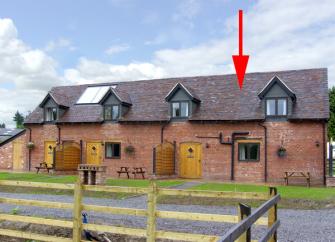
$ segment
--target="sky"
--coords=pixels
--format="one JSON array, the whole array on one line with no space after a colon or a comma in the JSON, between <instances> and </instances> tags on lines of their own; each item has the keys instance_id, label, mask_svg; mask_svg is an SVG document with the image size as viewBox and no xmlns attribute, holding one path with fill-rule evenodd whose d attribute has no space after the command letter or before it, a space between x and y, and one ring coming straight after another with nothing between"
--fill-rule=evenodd
<instances>
[{"instance_id":1,"label":"sky","mask_svg":"<svg viewBox=\"0 0 335 242\"><path fill-rule=\"evenodd\" d=\"M9 128L14 125L12 118L17 110L26 115L35 109L52 86L119 81L129 81L154 78L235 73L231 55L238 53L237 18L239 9L244 10L244 53L250 55L247 72L273 71L309 68L328 67L329 87L335 85L335 0L258 0L254 1L236 0L173 0L165 1L143 0L74 0L70 1L64 0L8 0L1 2L0 13L0 123L5 122Z\"/></svg>"}]
</instances>

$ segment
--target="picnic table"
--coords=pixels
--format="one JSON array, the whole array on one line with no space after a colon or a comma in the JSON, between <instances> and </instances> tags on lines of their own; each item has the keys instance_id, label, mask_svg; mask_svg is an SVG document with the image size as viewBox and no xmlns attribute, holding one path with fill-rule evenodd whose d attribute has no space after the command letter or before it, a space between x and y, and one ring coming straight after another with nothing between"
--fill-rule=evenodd
<instances>
[{"instance_id":1,"label":"picnic table","mask_svg":"<svg viewBox=\"0 0 335 242\"><path fill-rule=\"evenodd\" d=\"M38 174L40 170L47 170L48 174L49 172L49 171L54 169L53 167L49 167L47 163L46 162L42 162L39 164L40 165L35 167L36 171L37 175Z\"/></svg>"},{"instance_id":2,"label":"picnic table","mask_svg":"<svg viewBox=\"0 0 335 242\"><path fill-rule=\"evenodd\" d=\"M126 167L122 166L117 172L118 174L119 179L121 175L122 174L126 174L128 179L130 179L130 177L129 173L133 174L134 175L134 179L136 179L137 174L143 175L142 176L142 178L145 179L145 167L133 167L132 172L130 168L131 167Z\"/></svg>"},{"instance_id":3,"label":"picnic table","mask_svg":"<svg viewBox=\"0 0 335 242\"><path fill-rule=\"evenodd\" d=\"M305 178L307 183L307 186L310 187L310 179L311 181L310 173L308 172L296 171L292 171L290 172L284 172L284 175L285 185L289 185L289 178Z\"/></svg>"},{"instance_id":4,"label":"picnic table","mask_svg":"<svg viewBox=\"0 0 335 242\"><path fill-rule=\"evenodd\" d=\"M117 171L119 179L120 177L120 175L123 174L127 174L128 180L130 178L129 173L130 172L129 169L131 168L127 167L120 167L120 170Z\"/></svg>"},{"instance_id":5,"label":"picnic table","mask_svg":"<svg viewBox=\"0 0 335 242\"><path fill-rule=\"evenodd\" d=\"M145 171L145 167L134 167L133 170L132 174L134 174L134 179L135 179L137 174L141 174L143 179L145 179L145 175L144 177Z\"/></svg>"}]
</instances>

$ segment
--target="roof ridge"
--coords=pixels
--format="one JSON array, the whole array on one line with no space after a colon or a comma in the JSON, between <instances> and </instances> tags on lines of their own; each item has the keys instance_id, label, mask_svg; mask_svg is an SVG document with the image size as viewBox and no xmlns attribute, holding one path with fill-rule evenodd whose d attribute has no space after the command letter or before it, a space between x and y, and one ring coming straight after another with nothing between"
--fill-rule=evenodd
<instances>
[{"instance_id":1,"label":"roof ridge","mask_svg":"<svg viewBox=\"0 0 335 242\"><path fill-rule=\"evenodd\" d=\"M204 75L186 76L167 77L150 79L128 80L130 81L117 81L105 82L97 83L77 84L71 85L57 86L51 87L53 88L70 87L74 87L74 86L78 87L99 86L116 85L126 83L136 83L140 82L159 81L167 81L177 79L187 79L191 80L194 79L208 77L206 78L225 77L235 76L237 74L231 73L228 74ZM249 75L262 74L266 74L276 73L278 74L282 73L295 72L306 71L323 70L327 71L329 69L326 67L320 67L318 68L313 68L295 69L285 70L271 71L249 72L248 71L245 75L246 79Z\"/></svg>"}]
</instances>

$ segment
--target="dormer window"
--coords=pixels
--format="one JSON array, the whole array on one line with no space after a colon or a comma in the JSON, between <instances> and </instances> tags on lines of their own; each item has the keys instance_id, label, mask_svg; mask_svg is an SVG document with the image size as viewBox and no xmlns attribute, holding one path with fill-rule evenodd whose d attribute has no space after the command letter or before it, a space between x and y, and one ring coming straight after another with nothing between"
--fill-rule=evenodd
<instances>
[{"instance_id":1,"label":"dormer window","mask_svg":"<svg viewBox=\"0 0 335 242\"><path fill-rule=\"evenodd\" d=\"M287 98L267 98L266 101L266 115L269 116L287 116Z\"/></svg>"},{"instance_id":2,"label":"dormer window","mask_svg":"<svg viewBox=\"0 0 335 242\"><path fill-rule=\"evenodd\" d=\"M105 105L104 108L104 120L110 121L114 121L118 119L119 117L119 105Z\"/></svg>"},{"instance_id":3,"label":"dormer window","mask_svg":"<svg viewBox=\"0 0 335 242\"><path fill-rule=\"evenodd\" d=\"M183 84L179 83L177 83L166 96L165 99L169 104L169 114L172 119L184 119L186 120L193 115L201 101L200 100L192 91L191 89L186 88Z\"/></svg>"},{"instance_id":4,"label":"dormer window","mask_svg":"<svg viewBox=\"0 0 335 242\"><path fill-rule=\"evenodd\" d=\"M178 102L172 102L172 117L175 118L187 118L189 115L189 102L187 101L184 102L182 101Z\"/></svg>"},{"instance_id":5,"label":"dormer window","mask_svg":"<svg viewBox=\"0 0 335 242\"><path fill-rule=\"evenodd\" d=\"M57 108L55 107L48 107L47 109L46 107L45 120L48 122L56 121L57 119Z\"/></svg>"}]
</instances>

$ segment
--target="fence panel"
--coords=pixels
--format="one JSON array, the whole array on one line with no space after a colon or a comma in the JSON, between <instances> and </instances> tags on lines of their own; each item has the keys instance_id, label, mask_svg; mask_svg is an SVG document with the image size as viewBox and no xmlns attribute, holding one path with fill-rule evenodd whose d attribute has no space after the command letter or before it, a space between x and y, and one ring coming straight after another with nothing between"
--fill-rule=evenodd
<instances>
[{"instance_id":1,"label":"fence panel","mask_svg":"<svg viewBox=\"0 0 335 242\"><path fill-rule=\"evenodd\" d=\"M102 232L115 233L140 237L146 237L148 241L153 242L157 239L166 239L190 241L235 241L237 238L239 242L246 241L251 241L250 228L253 224L257 225L268 226L266 233L259 241L277 241L277 236L276 232L280 223L277 217L277 204L280 198L275 188L271 188L269 193L222 192L181 190L158 188L156 182L152 180L148 188L101 186L81 185L79 178L75 184L53 184L32 182L14 181L0 181L0 185L55 189L74 190L74 203L62 203L46 201L20 199L0 197L0 202L28 206L35 206L47 208L66 209L71 209L73 212L73 221L68 221L16 215L0 214L0 220L14 221L69 228L73 230L73 234L72 238L66 238L26 232L4 229L0 229L0 235L43 241L71 242L77 242L82 241L81 236L83 229ZM268 200L250 214L250 207L240 204L238 215L211 214L168 211L157 210L157 199L158 195L179 196L205 197L264 200ZM237 224L223 237L209 235L185 233L169 231L156 231L156 218L219 222ZM112 207L87 204L82 204L82 197L83 191L121 192L126 193L144 194L148 196L148 202L147 209L125 208ZM147 225L146 229L141 229L121 227L105 225L87 224L82 224L82 210L116 214L121 214L147 217ZM267 217L263 216L268 213Z\"/></svg>"}]
</instances>

